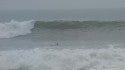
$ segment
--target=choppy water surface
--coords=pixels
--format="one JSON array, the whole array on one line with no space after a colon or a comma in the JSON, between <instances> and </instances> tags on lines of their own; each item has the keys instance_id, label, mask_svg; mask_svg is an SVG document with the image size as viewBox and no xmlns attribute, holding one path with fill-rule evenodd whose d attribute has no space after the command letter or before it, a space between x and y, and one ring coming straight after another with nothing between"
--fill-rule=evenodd
<instances>
[{"instance_id":1,"label":"choppy water surface","mask_svg":"<svg viewBox=\"0 0 125 70\"><path fill-rule=\"evenodd\" d=\"M125 57L124 53L125 53L124 47L124 43L125 39L124 40L125 32L125 22L121 21L70 21L32 21L34 20L28 21L19 22L14 20L10 22L1 23L0 30L1 35L0 36L0 49L1 47L0 56L0 69L3 70L101 70L122 70L124 69Z\"/></svg>"},{"instance_id":2,"label":"choppy water surface","mask_svg":"<svg viewBox=\"0 0 125 70\"><path fill-rule=\"evenodd\" d=\"M40 18L49 18L44 15L48 13L46 12L45 11L43 17L40 15L36 13L32 14L31 12L26 12L24 17L24 12L20 15L18 13L10 12L12 14L0 14L0 22L0 70L124 70L125 68L125 36L125 21L118 20L112 21L108 21L110 20L104 21L97 21L99 20L94 21L90 20L82 21L77 21L73 20L74 19L84 18L82 17L84 16L79 16L82 12L77 13L73 12L67 15L62 12L62 13L56 12L57 14L47 14L50 16L49 19L55 18L63 18L68 17L69 18L74 17L72 20L67 20L48 21L37 21L39 20L37 18L42 19ZM124 15L121 15L117 13L118 11L114 11L113 14L111 11L106 15L104 17L100 16L103 20L106 16L108 20L112 17L112 19L115 19L120 18L124 19ZM95 20L95 19L99 19L99 15L104 15L103 12L99 14L97 14L97 13L92 16L91 12L94 13L94 11L88 12L88 16L87 14L87 10L85 13L85 10L83 15L85 15L89 17L86 19L91 19ZM120 9L119 12L124 12L124 10L120 11ZM75 16L77 15L80 17L78 18ZM64 15L62 17L58 17L62 15ZM32 17L34 20L30 20ZM10 19L16 19L14 20L9 21L11 20ZM24 21L28 19L30 21ZM35 20L34 18L36 18L37 20ZM19 21L16 20L18 19Z\"/></svg>"}]
</instances>

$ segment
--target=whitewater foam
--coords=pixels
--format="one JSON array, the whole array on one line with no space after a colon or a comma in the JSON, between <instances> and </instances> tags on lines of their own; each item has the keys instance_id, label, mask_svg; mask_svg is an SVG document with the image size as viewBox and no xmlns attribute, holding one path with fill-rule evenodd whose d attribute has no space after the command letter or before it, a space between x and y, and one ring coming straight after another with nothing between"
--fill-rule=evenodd
<instances>
[{"instance_id":1,"label":"whitewater foam","mask_svg":"<svg viewBox=\"0 0 125 70\"><path fill-rule=\"evenodd\" d=\"M33 20L25 21L20 22L12 20L10 22L2 23L0 23L0 38L9 38L14 37L20 35L25 35L29 33L31 33L31 29L34 27L34 23L33 22L32 24Z\"/></svg>"},{"instance_id":2,"label":"whitewater foam","mask_svg":"<svg viewBox=\"0 0 125 70\"><path fill-rule=\"evenodd\" d=\"M21 50L14 50L4 51L0 51L0 70L124 70L125 68L125 49L120 49L116 48L104 49L72 49L64 49L60 50L54 49L45 49L35 48L37 49Z\"/></svg>"}]
</instances>

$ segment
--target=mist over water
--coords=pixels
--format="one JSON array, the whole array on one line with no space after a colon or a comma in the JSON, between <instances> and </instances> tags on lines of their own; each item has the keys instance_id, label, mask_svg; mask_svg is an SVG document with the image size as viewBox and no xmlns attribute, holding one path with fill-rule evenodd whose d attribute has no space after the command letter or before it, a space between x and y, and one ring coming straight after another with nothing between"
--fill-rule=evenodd
<instances>
[{"instance_id":1,"label":"mist over water","mask_svg":"<svg viewBox=\"0 0 125 70\"><path fill-rule=\"evenodd\" d=\"M0 70L124 70L125 57L124 53L125 53L124 46L125 48L125 23L124 19L125 17L123 13L125 10L80 10L65 11L57 10L59 11L54 11L50 10L52 11L17 11L1 12L0 15Z\"/></svg>"}]
</instances>

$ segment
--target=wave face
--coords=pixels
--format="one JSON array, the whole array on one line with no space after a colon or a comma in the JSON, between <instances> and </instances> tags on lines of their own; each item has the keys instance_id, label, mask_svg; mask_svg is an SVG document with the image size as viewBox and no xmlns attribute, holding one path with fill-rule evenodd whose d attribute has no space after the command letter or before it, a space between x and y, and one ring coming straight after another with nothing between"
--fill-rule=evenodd
<instances>
[{"instance_id":1,"label":"wave face","mask_svg":"<svg viewBox=\"0 0 125 70\"><path fill-rule=\"evenodd\" d=\"M125 49L112 48L106 49L71 49L73 50L69 49L56 50L54 49L43 49L35 48L37 49L21 50L14 50L4 51L0 51L0 70L124 70L125 68Z\"/></svg>"},{"instance_id":2,"label":"wave face","mask_svg":"<svg viewBox=\"0 0 125 70\"><path fill-rule=\"evenodd\" d=\"M14 37L20 35L25 35L29 33L31 33L31 29L34 27L34 23L33 25L32 20L28 21L19 22L12 20L12 21L4 23L0 23L0 38L9 38Z\"/></svg>"},{"instance_id":3,"label":"wave face","mask_svg":"<svg viewBox=\"0 0 125 70\"><path fill-rule=\"evenodd\" d=\"M80 28L88 30L98 29L104 29L102 28L112 29L121 28L125 27L125 22L123 21L45 21L47 22L43 21L36 21L35 25L35 29L40 29L44 28L49 29L82 29Z\"/></svg>"},{"instance_id":4,"label":"wave face","mask_svg":"<svg viewBox=\"0 0 125 70\"><path fill-rule=\"evenodd\" d=\"M77 29L75 30L79 29L79 31L93 31L93 30L97 31L101 30L102 31L114 31L114 30L116 31L125 30L125 22L123 21L34 21L32 20L28 21L24 21L20 22L12 20L12 21L5 23L0 23L0 38L9 38L21 35L26 35L33 32L34 31L42 31L46 29L46 30L50 29L48 30L73 30Z\"/></svg>"}]
</instances>

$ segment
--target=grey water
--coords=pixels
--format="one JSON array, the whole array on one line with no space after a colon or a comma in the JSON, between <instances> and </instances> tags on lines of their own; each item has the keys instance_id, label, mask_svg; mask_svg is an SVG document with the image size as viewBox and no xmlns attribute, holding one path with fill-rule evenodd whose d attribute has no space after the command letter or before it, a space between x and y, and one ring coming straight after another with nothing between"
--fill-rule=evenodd
<instances>
[{"instance_id":1,"label":"grey water","mask_svg":"<svg viewBox=\"0 0 125 70\"><path fill-rule=\"evenodd\" d=\"M107 47L111 44L120 44L122 48L123 46L124 48L125 38L125 31L124 29L125 23L123 22L125 18L125 13L124 15L125 9L87 9L85 10L30 10L6 11L1 11L0 14L0 19L1 23L6 22L10 22L11 20L20 21L34 20L35 22L34 21L35 25L37 21L41 21L42 22L38 24L43 24L42 21L46 21L47 23L47 25L49 25L48 23L52 24L56 24L61 22L66 24L70 24L67 28L63 28L61 27L65 27L68 25L63 26L63 24L59 24L62 25L58 27L58 25L49 26L48 28L44 28L36 29L34 29L38 27L33 26L35 27L30 31L33 31L29 34L25 35L20 35L15 37L9 38L1 38L0 41L0 49L19 49L41 47L47 48L45 47L54 48L95 48L103 48ZM88 29L85 30L86 27L82 26L85 28L72 28L72 21L79 21L78 23L81 21L88 21L88 23L91 23L89 27L88 25ZM102 30L101 27L94 27L98 22L103 25L102 26ZM106 27L103 24L112 24ZM113 24L118 23L116 26ZM117 21L113 23L111 21ZM106 21L108 22L104 22L102 21ZM103 22L102 24L99 22ZM77 24L77 22L74 23ZM65 21L67 22L62 22ZM67 23L70 22L71 22L71 23ZM73 25L76 26L78 25ZM85 24L87 24L86 22ZM52 26L52 30L51 28ZM103 28L104 26L104 30ZM58 42L58 46L57 44ZM91 22L92 21L94 22Z\"/></svg>"},{"instance_id":2,"label":"grey water","mask_svg":"<svg viewBox=\"0 0 125 70\"><path fill-rule=\"evenodd\" d=\"M31 10L5 11L0 11L0 70L124 70L125 60L125 20L124 22L125 16L125 9L95 9L97 10L91 9L92 10L88 9L89 10Z\"/></svg>"}]
</instances>

